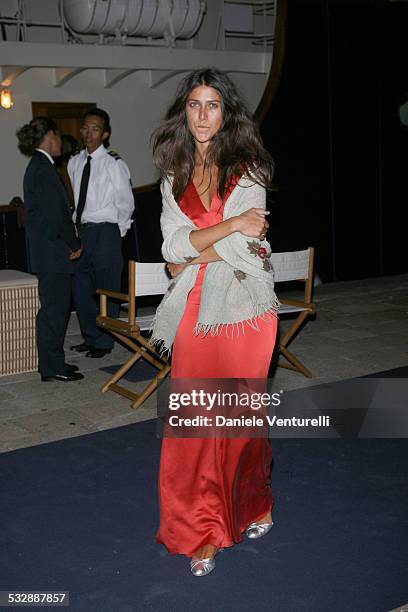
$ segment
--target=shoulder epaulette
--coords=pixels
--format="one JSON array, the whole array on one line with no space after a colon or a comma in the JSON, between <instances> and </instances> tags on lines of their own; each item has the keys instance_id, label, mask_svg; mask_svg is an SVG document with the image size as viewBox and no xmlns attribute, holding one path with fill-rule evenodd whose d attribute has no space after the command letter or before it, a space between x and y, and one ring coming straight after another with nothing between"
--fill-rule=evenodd
<instances>
[{"instance_id":1,"label":"shoulder epaulette","mask_svg":"<svg viewBox=\"0 0 408 612\"><path fill-rule=\"evenodd\" d=\"M112 150L108 151L108 154L113 157L113 158L117 160L121 159L120 155L116 152Z\"/></svg>"}]
</instances>

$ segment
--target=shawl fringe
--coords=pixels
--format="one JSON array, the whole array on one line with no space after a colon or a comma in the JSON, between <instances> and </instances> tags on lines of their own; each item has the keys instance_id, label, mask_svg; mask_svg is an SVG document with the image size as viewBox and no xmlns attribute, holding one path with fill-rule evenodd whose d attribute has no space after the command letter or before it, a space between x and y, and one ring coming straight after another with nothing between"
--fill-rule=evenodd
<instances>
[{"instance_id":1,"label":"shawl fringe","mask_svg":"<svg viewBox=\"0 0 408 612\"><path fill-rule=\"evenodd\" d=\"M236 332L238 338L240 334L245 335L245 326L247 325L258 332L260 331L258 323L259 319L266 320L271 316L278 318L278 311L280 304L278 300L274 299L272 305L259 305L255 308L256 312L252 317L245 320L229 323L219 323L207 324L198 322L193 330L194 335L205 335L217 336L225 332L228 338L230 332L232 340ZM172 351L172 341L168 347L165 339L156 337L153 334L149 340L149 344L154 347L161 357L170 358ZM156 315L149 330L153 333L156 320Z\"/></svg>"},{"instance_id":2,"label":"shawl fringe","mask_svg":"<svg viewBox=\"0 0 408 612\"><path fill-rule=\"evenodd\" d=\"M195 335L205 335L217 336L225 331L228 338L228 333L231 332L231 338L233 338L235 331L239 338L240 332L245 335L245 326L247 325L258 332L260 331L259 324L259 319L265 320L270 316L278 317L279 301L275 298L271 305L260 304L256 305L255 312L252 317L241 321L225 323L203 323L198 321L193 331Z\"/></svg>"},{"instance_id":3,"label":"shawl fringe","mask_svg":"<svg viewBox=\"0 0 408 612\"><path fill-rule=\"evenodd\" d=\"M159 355L161 357L168 358L171 356L172 350L172 345L168 347L167 347L164 339L162 339L151 337L149 340L149 344L154 347L156 351Z\"/></svg>"}]
</instances>

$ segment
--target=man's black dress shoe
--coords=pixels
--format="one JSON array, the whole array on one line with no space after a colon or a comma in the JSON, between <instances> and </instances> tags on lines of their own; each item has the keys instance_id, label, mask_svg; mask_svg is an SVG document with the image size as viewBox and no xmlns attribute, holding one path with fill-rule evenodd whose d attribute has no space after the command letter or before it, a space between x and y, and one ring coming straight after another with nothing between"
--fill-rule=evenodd
<instances>
[{"instance_id":1,"label":"man's black dress shoe","mask_svg":"<svg viewBox=\"0 0 408 612\"><path fill-rule=\"evenodd\" d=\"M54 381L67 382L80 380L84 378L84 375L78 372L68 372L64 374L56 374L52 376L41 376L41 381L44 382Z\"/></svg>"},{"instance_id":2,"label":"man's black dress shoe","mask_svg":"<svg viewBox=\"0 0 408 612\"><path fill-rule=\"evenodd\" d=\"M86 344L87 343L82 343L80 344L71 346L70 349L70 350L81 353L89 351L92 347L91 346Z\"/></svg>"},{"instance_id":3,"label":"man's black dress shoe","mask_svg":"<svg viewBox=\"0 0 408 612\"><path fill-rule=\"evenodd\" d=\"M110 353L111 353L111 349L106 349L93 347L89 347L89 351L86 353L86 357L95 358L101 358Z\"/></svg>"},{"instance_id":4,"label":"man's black dress shoe","mask_svg":"<svg viewBox=\"0 0 408 612\"><path fill-rule=\"evenodd\" d=\"M71 364L65 362L64 365L65 369L69 372L75 372L79 369L77 365Z\"/></svg>"}]
</instances>

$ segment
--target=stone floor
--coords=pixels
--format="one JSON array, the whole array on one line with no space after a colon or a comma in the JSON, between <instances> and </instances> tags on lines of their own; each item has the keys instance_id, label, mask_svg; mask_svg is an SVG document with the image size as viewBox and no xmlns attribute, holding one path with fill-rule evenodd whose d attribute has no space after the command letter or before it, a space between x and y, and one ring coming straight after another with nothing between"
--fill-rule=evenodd
<instances>
[{"instance_id":1,"label":"stone floor","mask_svg":"<svg viewBox=\"0 0 408 612\"><path fill-rule=\"evenodd\" d=\"M315 375L311 380L297 373L281 368L277 369L274 380L274 388L289 390L334 381L408 365L408 275L386 277L316 286L314 298L317 309L316 320L309 321L293 343L292 350ZM128 352L117 344L114 351L103 359L89 359L66 350L67 360L80 366L85 377L82 381L67 383L42 383L37 372L0 377L0 452L3 452L155 418L156 414L156 398L154 394L137 410L132 410L128 400L112 392L101 394L100 389L108 375L100 368L123 363ZM66 338L66 348L81 341L76 316L72 315Z\"/></svg>"}]
</instances>

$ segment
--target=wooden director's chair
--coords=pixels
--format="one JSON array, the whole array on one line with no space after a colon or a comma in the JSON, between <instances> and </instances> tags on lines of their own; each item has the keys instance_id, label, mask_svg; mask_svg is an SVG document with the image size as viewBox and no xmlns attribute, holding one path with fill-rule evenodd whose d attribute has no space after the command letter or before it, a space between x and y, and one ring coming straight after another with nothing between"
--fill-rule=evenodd
<instances>
[{"instance_id":1,"label":"wooden director's chair","mask_svg":"<svg viewBox=\"0 0 408 612\"><path fill-rule=\"evenodd\" d=\"M313 267L314 261L314 247L309 247L308 249L300 251L276 253L272 253L271 262L273 268L275 283L294 281L301 281L304 285L304 300L295 300L283 298L279 298L281 305L279 309L279 318L289 315L298 314L289 328L280 340L279 345L279 352L289 363L283 363L279 362L278 365L301 373L307 377L314 377L311 373L291 351L289 351L288 346L299 331L302 325L308 318L316 313L315 305L312 302L313 283L314 275Z\"/></svg>"},{"instance_id":2,"label":"wooden director's chair","mask_svg":"<svg viewBox=\"0 0 408 612\"><path fill-rule=\"evenodd\" d=\"M166 273L165 263L141 263L129 260L128 270L129 274L128 283L128 295L99 288L97 292L100 296L100 314L97 318L97 325L107 330L134 352L131 356L107 382L102 388L102 392L109 390L113 391L132 400L132 408L137 409L157 387L160 381L166 377L170 371L171 367L166 358L160 356L152 345L142 336L141 332L150 329L153 320L154 314L136 317L136 296L163 295L167 290L170 280ZM136 393L117 383L140 358L144 359L159 370L157 375L149 382L141 393ZM109 297L128 304L128 314L127 318L114 319L107 315L107 301Z\"/></svg>"}]
</instances>

